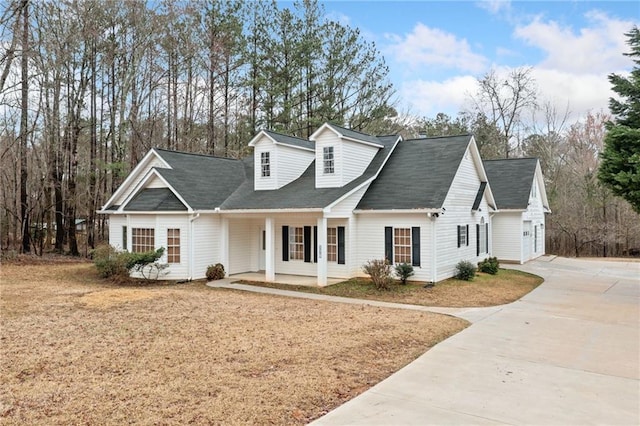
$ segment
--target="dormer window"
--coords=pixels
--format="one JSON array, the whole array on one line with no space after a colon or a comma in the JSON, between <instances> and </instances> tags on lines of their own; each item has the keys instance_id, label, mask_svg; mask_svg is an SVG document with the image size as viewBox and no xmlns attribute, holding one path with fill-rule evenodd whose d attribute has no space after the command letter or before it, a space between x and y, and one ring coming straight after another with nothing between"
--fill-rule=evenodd
<instances>
[{"instance_id":1,"label":"dormer window","mask_svg":"<svg viewBox=\"0 0 640 426\"><path fill-rule=\"evenodd\" d=\"M324 147L323 150L324 172L324 174L333 174L334 172L334 148L335 147L332 146L328 147Z\"/></svg>"},{"instance_id":2,"label":"dormer window","mask_svg":"<svg viewBox=\"0 0 640 426\"><path fill-rule=\"evenodd\" d=\"M261 155L261 176L264 177L270 177L270 152L262 152Z\"/></svg>"}]
</instances>

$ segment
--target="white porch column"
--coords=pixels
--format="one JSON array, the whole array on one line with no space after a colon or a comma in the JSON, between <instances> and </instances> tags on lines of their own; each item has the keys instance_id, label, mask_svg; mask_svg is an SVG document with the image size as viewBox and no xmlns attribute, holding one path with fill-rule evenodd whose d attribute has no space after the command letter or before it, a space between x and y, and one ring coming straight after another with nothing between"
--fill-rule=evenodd
<instances>
[{"instance_id":1,"label":"white porch column","mask_svg":"<svg viewBox=\"0 0 640 426\"><path fill-rule=\"evenodd\" d=\"M273 217L267 217L265 220L265 279L270 282L274 282L275 280L275 221Z\"/></svg>"},{"instance_id":2,"label":"white porch column","mask_svg":"<svg viewBox=\"0 0 640 426\"><path fill-rule=\"evenodd\" d=\"M317 281L319 286L327 286L327 220L324 216L317 219L317 237L318 241L316 241L318 254L317 259Z\"/></svg>"},{"instance_id":3,"label":"white porch column","mask_svg":"<svg viewBox=\"0 0 640 426\"><path fill-rule=\"evenodd\" d=\"M219 240L220 248L220 262L224 266L227 277L230 272L229 257L229 221L227 217L222 217L220 223L220 236Z\"/></svg>"}]
</instances>

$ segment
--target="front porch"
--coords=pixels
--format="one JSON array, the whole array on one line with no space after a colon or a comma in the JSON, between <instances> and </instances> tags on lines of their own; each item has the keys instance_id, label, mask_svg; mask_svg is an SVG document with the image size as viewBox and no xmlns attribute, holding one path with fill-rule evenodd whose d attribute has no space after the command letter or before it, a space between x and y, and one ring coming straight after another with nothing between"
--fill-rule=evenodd
<instances>
[{"instance_id":1,"label":"front porch","mask_svg":"<svg viewBox=\"0 0 640 426\"><path fill-rule=\"evenodd\" d=\"M319 287L318 278L314 276L291 275L285 274L275 274L275 280L267 280L266 275L264 271L260 271L258 272L252 272L233 274L228 276L228 279L232 282L239 281L272 282L279 284L298 285L312 287ZM342 278L326 278L326 285L332 285L346 280Z\"/></svg>"}]
</instances>

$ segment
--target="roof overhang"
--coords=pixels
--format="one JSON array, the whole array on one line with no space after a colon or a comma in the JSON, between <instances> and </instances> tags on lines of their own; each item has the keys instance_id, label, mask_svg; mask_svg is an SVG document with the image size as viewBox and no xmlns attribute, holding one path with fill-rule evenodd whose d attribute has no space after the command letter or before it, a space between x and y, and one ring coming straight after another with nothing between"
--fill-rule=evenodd
<instances>
[{"instance_id":1,"label":"roof overhang","mask_svg":"<svg viewBox=\"0 0 640 426\"><path fill-rule=\"evenodd\" d=\"M363 144L378 148L384 148L383 145L359 139L346 136L342 134L339 130L334 127L329 123L325 123L319 128L310 136L309 135L309 140L315 142L318 136L327 129L331 131L335 134L340 138L346 140Z\"/></svg>"},{"instance_id":2,"label":"roof overhang","mask_svg":"<svg viewBox=\"0 0 640 426\"><path fill-rule=\"evenodd\" d=\"M265 137L271 142L275 145L279 145L311 152L315 152L315 150L310 148L300 146L281 142L272 137L269 133L262 129L257 135L253 137L247 146L255 147L258 142L264 137Z\"/></svg>"}]
</instances>

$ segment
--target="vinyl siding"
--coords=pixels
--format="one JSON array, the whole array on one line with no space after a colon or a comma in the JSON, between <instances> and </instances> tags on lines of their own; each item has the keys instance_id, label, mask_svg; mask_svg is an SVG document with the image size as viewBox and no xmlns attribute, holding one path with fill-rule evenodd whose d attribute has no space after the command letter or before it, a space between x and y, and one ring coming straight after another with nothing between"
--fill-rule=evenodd
<instances>
[{"instance_id":1,"label":"vinyl siding","mask_svg":"<svg viewBox=\"0 0 640 426\"><path fill-rule=\"evenodd\" d=\"M357 233L358 239L357 243L355 263L358 267L356 275L363 276L362 266L369 260L378 259L383 259L385 255L384 245L385 241L385 227L390 226L396 228L405 228L420 227L420 267L414 267L415 275L410 279L418 281L431 281L430 259L433 255L431 243L431 221L425 213L387 214L357 214Z\"/></svg>"},{"instance_id":2,"label":"vinyl siding","mask_svg":"<svg viewBox=\"0 0 640 426\"><path fill-rule=\"evenodd\" d=\"M155 242L156 248L165 247L165 252L160 260L163 264L167 262L167 229L180 229L180 263L172 263L166 271L170 272L162 278L168 279L183 279L189 276L189 219L187 215L156 215L155 238Z\"/></svg>"},{"instance_id":3,"label":"vinyl siding","mask_svg":"<svg viewBox=\"0 0 640 426\"><path fill-rule=\"evenodd\" d=\"M254 190L272 190L277 188L277 169L275 160L277 157L277 147L272 141L265 137L263 137L254 145ZM268 152L270 153L270 177L262 177L261 158L261 153Z\"/></svg>"},{"instance_id":4,"label":"vinyl siding","mask_svg":"<svg viewBox=\"0 0 640 426\"><path fill-rule=\"evenodd\" d=\"M193 221L194 258L193 267L193 278L196 279L204 278L206 274L206 268L210 265L220 262L219 244L218 241L220 229L220 216L212 214L204 214ZM226 269L228 265L224 265Z\"/></svg>"},{"instance_id":5,"label":"vinyl siding","mask_svg":"<svg viewBox=\"0 0 640 426\"><path fill-rule=\"evenodd\" d=\"M149 159L149 163L145 167L141 168L132 180L130 185L126 189L113 203L117 205L121 205L132 192L140 182L153 167L166 168L166 166L156 157L154 156Z\"/></svg>"},{"instance_id":6,"label":"vinyl siding","mask_svg":"<svg viewBox=\"0 0 640 426\"><path fill-rule=\"evenodd\" d=\"M314 152L293 148L283 145L276 145L276 156L275 160L276 168L276 174L277 188L280 188L290 183L300 177L302 173L306 170L314 159Z\"/></svg>"},{"instance_id":7,"label":"vinyl siding","mask_svg":"<svg viewBox=\"0 0 640 426\"><path fill-rule=\"evenodd\" d=\"M480 205L480 211L475 212L471 210L481 182L476 166L468 149L462 160L443 204L445 211L436 221L437 255L436 280L439 281L455 276L455 265L463 259L474 263L485 258L486 254L476 255L476 225L484 218L485 224L489 222L486 195ZM469 244L458 247L458 226L468 226L469 230L467 237Z\"/></svg>"},{"instance_id":8,"label":"vinyl siding","mask_svg":"<svg viewBox=\"0 0 640 426\"><path fill-rule=\"evenodd\" d=\"M228 274L234 274L258 270L258 259L260 236L260 228L258 221L237 219L229 219L229 259Z\"/></svg>"},{"instance_id":9,"label":"vinyl siding","mask_svg":"<svg viewBox=\"0 0 640 426\"><path fill-rule=\"evenodd\" d=\"M332 207L330 212L325 215L330 218L333 217L338 217L347 218L352 216L354 210L366 191L370 185L365 185L364 187L356 191L352 194Z\"/></svg>"},{"instance_id":10,"label":"vinyl siding","mask_svg":"<svg viewBox=\"0 0 640 426\"><path fill-rule=\"evenodd\" d=\"M342 141L342 155L343 159L342 164L342 185L345 185L364 173L369 164L378 152L379 148L350 141Z\"/></svg>"},{"instance_id":11,"label":"vinyl siding","mask_svg":"<svg viewBox=\"0 0 640 426\"><path fill-rule=\"evenodd\" d=\"M316 187L320 188L339 187L343 185L343 180L342 175L343 165L342 146L340 138L332 131L327 129L319 135L316 140L316 148L315 157ZM323 157L324 147L334 146L334 174L324 174L324 161Z\"/></svg>"},{"instance_id":12,"label":"vinyl siding","mask_svg":"<svg viewBox=\"0 0 640 426\"><path fill-rule=\"evenodd\" d=\"M127 248L122 247L122 227L127 225L127 218L123 215L113 215L113 214L109 216L109 244L118 250L123 250ZM128 231L128 236L130 235L130 231Z\"/></svg>"},{"instance_id":13,"label":"vinyl siding","mask_svg":"<svg viewBox=\"0 0 640 426\"><path fill-rule=\"evenodd\" d=\"M161 179L156 176L152 178L146 183L145 188L166 188L167 186Z\"/></svg>"}]
</instances>

